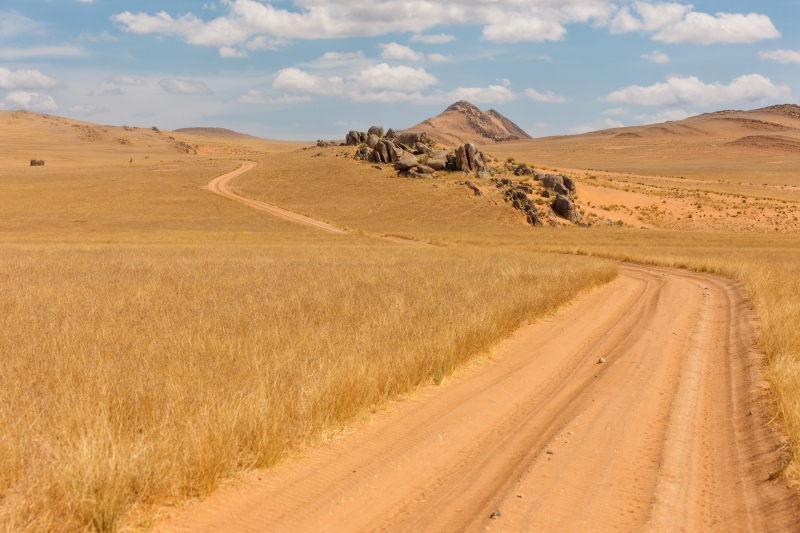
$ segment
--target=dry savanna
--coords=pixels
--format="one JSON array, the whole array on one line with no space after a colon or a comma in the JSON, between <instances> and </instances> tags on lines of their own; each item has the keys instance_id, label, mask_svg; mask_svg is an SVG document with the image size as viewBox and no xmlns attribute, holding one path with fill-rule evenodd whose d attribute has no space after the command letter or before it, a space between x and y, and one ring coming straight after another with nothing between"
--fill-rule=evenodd
<instances>
[{"instance_id":1,"label":"dry savanna","mask_svg":"<svg viewBox=\"0 0 800 533\"><path fill-rule=\"evenodd\" d=\"M176 130L105 126L34 113L0 111L0 328L0 531L391 531L716 530L794 530L800 521L797 487L800 473L800 269L800 108L793 106L713 113L678 122L532 140L508 118L461 101L440 115L404 131L343 132L343 140L302 143L270 141L215 128Z\"/></svg>"}]
</instances>

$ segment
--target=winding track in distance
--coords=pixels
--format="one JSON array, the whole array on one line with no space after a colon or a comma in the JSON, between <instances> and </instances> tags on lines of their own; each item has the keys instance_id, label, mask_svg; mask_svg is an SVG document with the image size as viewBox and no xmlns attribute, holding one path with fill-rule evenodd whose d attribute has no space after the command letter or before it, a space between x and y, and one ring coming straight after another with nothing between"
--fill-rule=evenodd
<instances>
[{"instance_id":1,"label":"winding track in distance","mask_svg":"<svg viewBox=\"0 0 800 533\"><path fill-rule=\"evenodd\" d=\"M517 331L499 350L494 362L468 371L444 385L425 389L417 400L399 402L354 433L318 447L267 472L259 472L240 485L220 491L205 502L174 513L155 525L160 532L226 532L485 531L752 531L797 531L800 527L799 500L783 481L769 481L769 474L780 468L780 442L769 428L767 407L762 395L753 316L744 289L732 280L695 272L622 263L619 279L582 297L552 317ZM502 513L497 519L489 517L498 508Z\"/></svg>"},{"instance_id":2,"label":"winding track in distance","mask_svg":"<svg viewBox=\"0 0 800 533\"><path fill-rule=\"evenodd\" d=\"M350 233L348 230L302 215L286 210L276 206L238 195L230 189L230 183L234 178L255 168L257 163L250 161L240 161L241 167L233 171L218 177L210 181L207 186L208 190L221 196L237 201L255 209L268 212L283 219L302 224L333 233L342 234L346 234Z\"/></svg>"}]
</instances>

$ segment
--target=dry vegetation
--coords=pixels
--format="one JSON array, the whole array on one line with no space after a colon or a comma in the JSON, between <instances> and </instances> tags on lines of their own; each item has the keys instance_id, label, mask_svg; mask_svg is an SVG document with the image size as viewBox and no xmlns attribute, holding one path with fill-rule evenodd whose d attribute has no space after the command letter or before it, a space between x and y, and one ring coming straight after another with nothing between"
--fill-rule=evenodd
<instances>
[{"instance_id":1,"label":"dry vegetation","mask_svg":"<svg viewBox=\"0 0 800 533\"><path fill-rule=\"evenodd\" d=\"M388 399L438 380L527 321L551 311L581 291L612 279L615 271L611 263L543 254L409 248L389 245L364 247L296 246L8 245L0 253L0 273L5 285L0 301L4 341L0 350L0 435L0 524L8 531L72 530L87 527L106 532L129 523L131 506L164 503L208 494L220 481L243 469L268 466L297 446L323 438L362 417Z\"/></svg>"},{"instance_id":2,"label":"dry vegetation","mask_svg":"<svg viewBox=\"0 0 800 533\"><path fill-rule=\"evenodd\" d=\"M0 317L4 332L0 360L0 531L112 531L146 525L160 506L203 496L244 470L269 465L305 445L326 438L370 414L389 399L442 379L471 357L485 352L524 321L535 319L615 275L613 262L497 248L426 248L399 246L358 234L336 237L295 225L216 196L201 188L214 176L236 167L233 161L176 153L172 144L146 145L158 132L77 124L53 117L0 113L10 127L2 130L12 148L3 153L0 189L7 200L0 209ZM468 195L426 198L430 190L400 183L392 202L363 233L390 232L393 222L411 217L398 233L444 225L452 231L486 230L499 222L514 223L513 214L488 204L471 213ZM268 156L269 147L247 148L265 166L294 156ZM212 139L220 153L237 153L222 140ZM45 167L28 167L28 159L45 158ZM354 212L348 221L371 220L367 213ZM331 208L360 203L338 197ZM129 134L128 144L105 138ZM302 167L291 183L302 186ZM376 181L368 192L380 192Z\"/></svg>"},{"instance_id":3,"label":"dry vegetation","mask_svg":"<svg viewBox=\"0 0 800 533\"><path fill-rule=\"evenodd\" d=\"M297 150L297 145L95 126L50 117L0 112L10 128L0 129L0 141L11 147L1 155L0 191L7 200L0 209L0 318L4 332L0 355L0 531L116 530L147 523L157 506L204 495L243 470L268 465L363 418L390 398L440 380L473 355L484 352L524 321L541 315L614 276L613 263L589 255L697 269L733 277L744 282L761 322L760 341L778 421L790 437L789 458L800 445L800 248L796 235L774 232L773 223L796 213L796 156L781 158L791 171L766 175L763 152L746 154L714 170L703 149L683 150L672 137L633 145L633 138L588 137L594 148L552 140L489 147L490 154L574 170L580 180L612 195L590 208L654 227L742 229L736 210L764 214L767 233L700 232L603 228L531 229L513 209L489 196L478 197L452 180L404 180L341 156L342 148ZM333 236L295 225L211 194L201 186L237 164L220 156L247 156L261 166L233 182L240 193L354 230L350 236ZM713 226L703 215L674 227L678 202L701 205L700 214L723 216L733 224ZM405 248L369 237L386 234L413 237L443 245L438 248ZM665 148L681 152L670 161L657 156ZM792 477L800 481L800 465L787 462ZM27 167L32 157L46 159L46 167ZM187 143L198 155L180 152Z\"/></svg>"}]
</instances>

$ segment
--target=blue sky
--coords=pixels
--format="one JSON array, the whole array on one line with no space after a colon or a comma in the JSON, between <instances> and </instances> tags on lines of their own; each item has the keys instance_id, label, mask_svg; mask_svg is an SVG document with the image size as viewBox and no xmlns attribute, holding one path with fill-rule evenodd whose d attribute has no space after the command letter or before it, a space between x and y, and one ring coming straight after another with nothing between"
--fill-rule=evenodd
<instances>
[{"instance_id":1,"label":"blue sky","mask_svg":"<svg viewBox=\"0 0 800 533\"><path fill-rule=\"evenodd\" d=\"M231 0L219 2L161 1L4 0L0 6L0 105L4 109L30 109L99 123L162 127L219 126L270 138L293 139L342 138L348 129L364 129L373 124L397 128L408 127L438 113L455 100L468 99L483 109L495 108L536 137L669 120L718 109L749 109L777 103L795 103L800 92L800 10L797 0L661 2L610 0L428 0L355 2L347 0Z\"/></svg>"}]
</instances>

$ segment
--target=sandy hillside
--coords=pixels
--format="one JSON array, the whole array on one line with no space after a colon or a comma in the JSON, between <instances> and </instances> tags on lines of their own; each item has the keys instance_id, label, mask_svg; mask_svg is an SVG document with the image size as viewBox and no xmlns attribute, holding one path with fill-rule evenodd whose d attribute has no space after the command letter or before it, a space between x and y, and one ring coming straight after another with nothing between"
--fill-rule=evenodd
<instances>
[{"instance_id":1,"label":"sandy hillside","mask_svg":"<svg viewBox=\"0 0 800 533\"><path fill-rule=\"evenodd\" d=\"M459 101L450 106L442 113L404 131L427 133L443 145L454 146L469 142L482 145L499 142L532 139L529 135L511 121L493 109L485 112L466 101Z\"/></svg>"}]
</instances>

